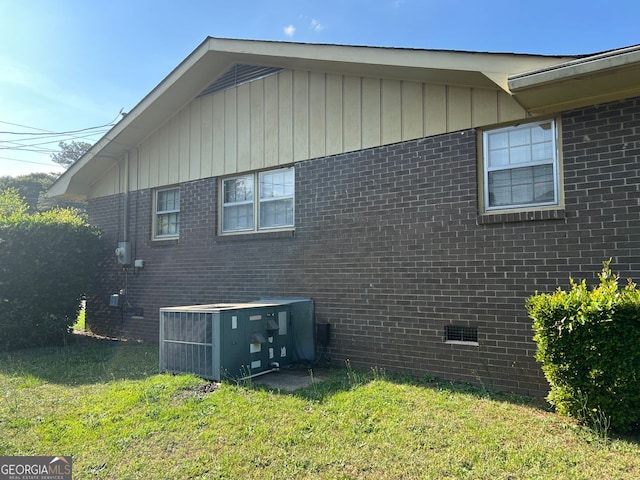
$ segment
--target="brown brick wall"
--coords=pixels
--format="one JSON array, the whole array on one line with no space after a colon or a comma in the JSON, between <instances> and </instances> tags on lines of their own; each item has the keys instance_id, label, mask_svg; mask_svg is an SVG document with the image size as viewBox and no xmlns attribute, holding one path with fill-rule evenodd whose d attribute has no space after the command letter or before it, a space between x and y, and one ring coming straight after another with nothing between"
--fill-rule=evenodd
<instances>
[{"instance_id":1,"label":"brown brick wall","mask_svg":"<svg viewBox=\"0 0 640 480\"><path fill-rule=\"evenodd\" d=\"M549 291L568 282L568 277L594 279L604 260L613 256L613 268L623 276L640 277L640 99L569 112L562 119L563 170L566 209L542 214L478 216L476 131L465 131L296 164L296 232L217 237L217 179L208 179L181 184L181 233L179 241L151 242L151 191L130 193L129 205L131 238L135 258L144 258L147 266L135 275L117 268L114 257L106 268L99 294L90 300L89 321L104 331L120 328L120 312L104 307L108 294L126 286L131 304L144 308L144 319L124 316L123 333L128 336L157 340L159 306L250 300L269 295L310 296L316 301L317 321L332 323L329 357L338 364L348 358L352 363L480 383L487 387L539 396L547 386L535 360L530 321L525 314L524 300L535 291ZM109 197L90 201L90 219L108 231L107 238L115 246L122 236L123 198ZM477 326L479 346L444 344L444 325Z\"/></svg>"}]
</instances>

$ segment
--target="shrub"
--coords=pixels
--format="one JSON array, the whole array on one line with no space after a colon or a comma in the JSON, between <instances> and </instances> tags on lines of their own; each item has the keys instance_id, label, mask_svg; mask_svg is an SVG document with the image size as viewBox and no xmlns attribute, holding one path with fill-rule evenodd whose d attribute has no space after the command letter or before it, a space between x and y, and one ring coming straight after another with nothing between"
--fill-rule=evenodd
<instances>
[{"instance_id":1,"label":"shrub","mask_svg":"<svg viewBox=\"0 0 640 480\"><path fill-rule=\"evenodd\" d=\"M61 209L40 213L30 214L15 206L14 196L15 192L0 194L0 204L9 204L13 206L0 215L0 349L9 349L49 345L59 345L65 342L79 311L81 300L96 270L99 252L99 233L73 210Z\"/></svg>"},{"instance_id":2,"label":"shrub","mask_svg":"<svg viewBox=\"0 0 640 480\"><path fill-rule=\"evenodd\" d=\"M13 188L8 188L0 194L0 219L4 219L6 220L14 216L21 216L25 214L29 208L22 198L19 194L17 189Z\"/></svg>"},{"instance_id":3,"label":"shrub","mask_svg":"<svg viewBox=\"0 0 640 480\"><path fill-rule=\"evenodd\" d=\"M594 419L606 420L606 424L616 431L627 431L638 426L640 419L640 292L631 281L622 289L618 286L619 277L611 272L609 262L605 262L604 267L599 276L599 284L589 290L585 281L578 283L570 279L570 291L558 290L550 294L535 294L527 300L527 311L533 320L534 340L537 344L536 360L542 363L542 368L550 386L549 401L561 413L568 414L588 424Z\"/></svg>"}]
</instances>

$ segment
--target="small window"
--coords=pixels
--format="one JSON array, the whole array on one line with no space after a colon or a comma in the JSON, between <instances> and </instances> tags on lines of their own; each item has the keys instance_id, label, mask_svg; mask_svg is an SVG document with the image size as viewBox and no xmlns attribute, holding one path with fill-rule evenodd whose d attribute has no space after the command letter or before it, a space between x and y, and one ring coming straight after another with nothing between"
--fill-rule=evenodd
<instances>
[{"instance_id":1,"label":"small window","mask_svg":"<svg viewBox=\"0 0 640 480\"><path fill-rule=\"evenodd\" d=\"M222 210L221 229L222 233L230 233L253 232L294 227L294 167L249 174L230 178L222 180Z\"/></svg>"},{"instance_id":2,"label":"small window","mask_svg":"<svg viewBox=\"0 0 640 480\"><path fill-rule=\"evenodd\" d=\"M167 239L174 239L179 237L180 193L179 187L168 189L158 190L155 193L155 200L154 207L155 209L153 231L153 238L158 240Z\"/></svg>"},{"instance_id":3,"label":"small window","mask_svg":"<svg viewBox=\"0 0 640 480\"><path fill-rule=\"evenodd\" d=\"M260 183L259 228L264 229L286 227L293 226L294 196L294 180L293 169L285 169L268 172L259 173Z\"/></svg>"},{"instance_id":4,"label":"small window","mask_svg":"<svg viewBox=\"0 0 640 480\"><path fill-rule=\"evenodd\" d=\"M486 211L495 210L559 205L559 176L556 127L553 119L485 131L483 135L484 177L484 203Z\"/></svg>"},{"instance_id":5,"label":"small window","mask_svg":"<svg viewBox=\"0 0 640 480\"><path fill-rule=\"evenodd\" d=\"M478 336L477 327L472 327L454 326L450 325L445 327L445 342L452 343L469 343L478 344Z\"/></svg>"},{"instance_id":6,"label":"small window","mask_svg":"<svg viewBox=\"0 0 640 480\"><path fill-rule=\"evenodd\" d=\"M254 178L252 174L247 176L237 177L223 180L223 231L249 231L254 230Z\"/></svg>"}]
</instances>

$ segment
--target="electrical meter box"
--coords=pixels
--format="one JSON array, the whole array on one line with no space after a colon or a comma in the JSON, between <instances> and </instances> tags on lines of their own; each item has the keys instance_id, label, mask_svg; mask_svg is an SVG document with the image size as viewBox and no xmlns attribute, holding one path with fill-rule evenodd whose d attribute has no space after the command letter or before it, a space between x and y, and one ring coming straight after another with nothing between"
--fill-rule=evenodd
<instances>
[{"instance_id":1,"label":"electrical meter box","mask_svg":"<svg viewBox=\"0 0 640 480\"><path fill-rule=\"evenodd\" d=\"M160 309L160 370L175 373L191 373L210 380L249 377L298 362L315 360L315 327L313 303L311 299L285 299L269 298L249 303L233 304L219 304L167 307Z\"/></svg>"}]
</instances>

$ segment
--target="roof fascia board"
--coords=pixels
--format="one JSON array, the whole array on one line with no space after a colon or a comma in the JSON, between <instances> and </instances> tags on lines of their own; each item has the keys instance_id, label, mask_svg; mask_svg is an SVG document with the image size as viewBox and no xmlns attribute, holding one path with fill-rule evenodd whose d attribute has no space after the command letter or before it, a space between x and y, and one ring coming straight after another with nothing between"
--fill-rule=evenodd
<instances>
[{"instance_id":1,"label":"roof fascia board","mask_svg":"<svg viewBox=\"0 0 640 480\"><path fill-rule=\"evenodd\" d=\"M578 59L554 66L510 76L508 80L509 89L515 93L527 89L576 78L621 68L640 63L640 46L634 46L623 49L610 51L599 54Z\"/></svg>"},{"instance_id":2,"label":"roof fascia board","mask_svg":"<svg viewBox=\"0 0 640 480\"><path fill-rule=\"evenodd\" d=\"M400 48L386 47L352 46L321 44L304 44L289 42L223 39L210 37L211 50L243 55L252 55L269 58L280 58L286 67L291 67L301 60L320 62L367 64L381 66L406 67L483 72L490 66L489 71L512 74L516 72L555 65L576 59L569 56L551 56L509 53L498 53Z\"/></svg>"}]
</instances>

